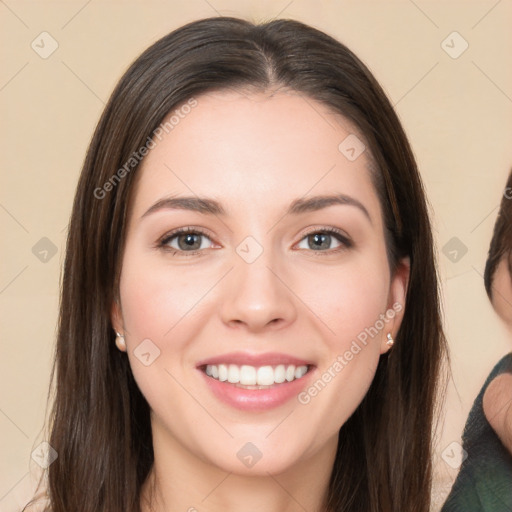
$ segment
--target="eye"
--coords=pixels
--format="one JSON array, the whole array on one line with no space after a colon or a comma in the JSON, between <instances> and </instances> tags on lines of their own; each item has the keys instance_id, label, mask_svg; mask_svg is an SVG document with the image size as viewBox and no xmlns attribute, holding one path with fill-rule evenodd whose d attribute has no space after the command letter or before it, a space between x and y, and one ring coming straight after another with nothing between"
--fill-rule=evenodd
<instances>
[{"instance_id":1,"label":"eye","mask_svg":"<svg viewBox=\"0 0 512 512\"><path fill-rule=\"evenodd\" d=\"M157 245L164 250L169 251L173 254L180 253L186 253L195 254L201 250L208 248L212 243L209 237L202 231L196 228L181 228L165 235ZM210 244L204 241L209 240Z\"/></svg>"},{"instance_id":2,"label":"eye","mask_svg":"<svg viewBox=\"0 0 512 512\"><path fill-rule=\"evenodd\" d=\"M311 249L317 252L338 252L336 251L352 247L352 241L340 231L334 228L323 228L321 229L310 233L301 240L298 247L302 249ZM332 247L333 243L338 244Z\"/></svg>"},{"instance_id":3,"label":"eye","mask_svg":"<svg viewBox=\"0 0 512 512\"><path fill-rule=\"evenodd\" d=\"M211 247L213 243L207 234L198 228L187 227L178 229L164 235L158 243L158 247L175 255L179 254L182 255L193 255L198 254L203 250ZM353 244L350 239L339 230L332 228L322 228L306 235L299 243L298 247L301 249L309 249L315 252L329 253L336 252L352 247Z\"/></svg>"}]
</instances>

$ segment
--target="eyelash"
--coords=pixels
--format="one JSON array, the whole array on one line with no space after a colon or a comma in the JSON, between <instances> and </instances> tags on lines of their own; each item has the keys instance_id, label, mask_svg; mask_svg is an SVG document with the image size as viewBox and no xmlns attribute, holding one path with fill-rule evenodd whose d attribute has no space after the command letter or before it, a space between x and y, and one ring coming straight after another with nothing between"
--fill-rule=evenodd
<instances>
[{"instance_id":1,"label":"eyelash","mask_svg":"<svg viewBox=\"0 0 512 512\"><path fill-rule=\"evenodd\" d=\"M171 248L167 245L171 240L182 234L195 234L204 236L207 238L211 238L203 229L192 227L187 227L185 228L180 228L166 234L157 242L157 248L169 253L173 256L178 255L194 256L205 250L201 249L193 251L184 251ZM340 252L350 248L353 246L353 242L338 229L330 227L321 227L304 235L299 242L300 242L309 236L317 234L327 234L333 236L343 245L335 249L323 250L315 251L310 249L310 252L320 255L327 255Z\"/></svg>"}]
</instances>

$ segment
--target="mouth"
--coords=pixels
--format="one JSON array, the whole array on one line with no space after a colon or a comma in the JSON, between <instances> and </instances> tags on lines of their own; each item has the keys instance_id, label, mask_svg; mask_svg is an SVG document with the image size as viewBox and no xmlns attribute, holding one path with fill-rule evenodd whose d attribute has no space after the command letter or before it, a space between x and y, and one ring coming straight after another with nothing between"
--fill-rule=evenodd
<instances>
[{"instance_id":1,"label":"mouth","mask_svg":"<svg viewBox=\"0 0 512 512\"><path fill-rule=\"evenodd\" d=\"M228 383L243 389L255 390L268 389L281 384L294 381L302 378L312 369L313 365L295 365L291 364L287 365L282 364L273 366L267 365L258 367L249 365L223 364L208 364L199 367L207 376L220 382Z\"/></svg>"},{"instance_id":2,"label":"mouth","mask_svg":"<svg viewBox=\"0 0 512 512\"><path fill-rule=\"evenodd\" d=\"M268 410L282 406L298 396L314 377L316 366L313 362L282 354L276 353L254 354L239 352L219 356L199 362L196 367L213 397L219 401L231 407L249 412Z\"/></svg>"}]
</instances>

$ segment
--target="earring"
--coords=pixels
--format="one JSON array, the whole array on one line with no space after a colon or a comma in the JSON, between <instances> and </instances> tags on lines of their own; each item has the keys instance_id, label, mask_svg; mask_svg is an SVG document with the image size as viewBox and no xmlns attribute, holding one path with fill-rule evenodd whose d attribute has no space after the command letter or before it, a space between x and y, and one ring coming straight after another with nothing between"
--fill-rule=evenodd
<instances>
[{"instance_id":1,"label":"earring","mask_svg":"<svg viewBox=\"0 0 512 512\"><path fill-rule=\"evenodd\" d=\"M126 351L126 345L125 341L124 336L119 333L116 330L116 344L117 348L121 351Z\"/></svg>"},{"instance_id":2,"label":"earring","mask_svg":"<svg viewBox=\"0 0 512 512\"><path fill-rule=\"evenodd\" d=\"M394 341L390 333L387 334L387 339L388 341L386 342L387 346L391 348L393 346L394 342Z\"/></svg>"}]
</instances>

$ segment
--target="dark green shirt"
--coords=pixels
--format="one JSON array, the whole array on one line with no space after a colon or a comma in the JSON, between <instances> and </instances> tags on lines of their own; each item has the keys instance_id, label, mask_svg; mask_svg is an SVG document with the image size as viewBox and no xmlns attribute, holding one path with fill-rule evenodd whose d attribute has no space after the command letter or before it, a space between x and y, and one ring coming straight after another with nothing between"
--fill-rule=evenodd
<instances>
[{"instance_id":1,"label":"dark green shirt","mask_svg":"<svg viewBox=\"0 0 512 512\"><path fill-rule=\"evenodd\" d=\"M483 409L483 396L490 382L499 375L506 372L512 373L512 352L503 357L496 365L490 374L475 401L469 414L462 438L464 450L468 453L466 460L462 464L458 475L441 512L512 512L512 456L506 449L486 419Z\"/></svg>"}]
</instances>

